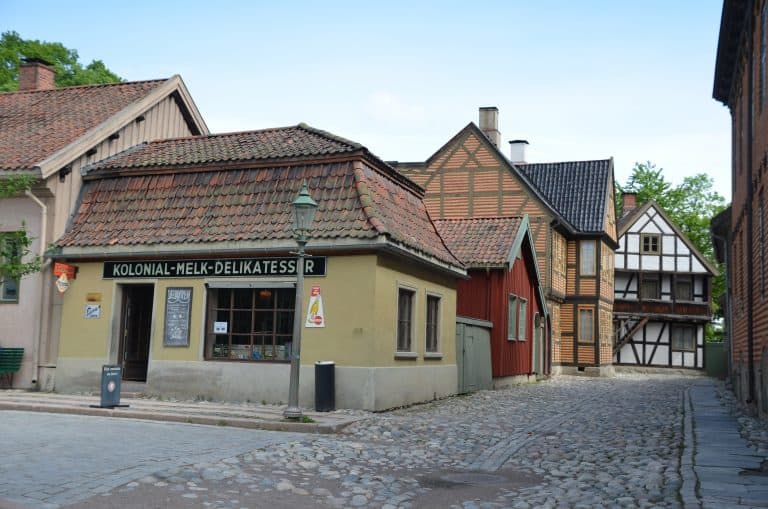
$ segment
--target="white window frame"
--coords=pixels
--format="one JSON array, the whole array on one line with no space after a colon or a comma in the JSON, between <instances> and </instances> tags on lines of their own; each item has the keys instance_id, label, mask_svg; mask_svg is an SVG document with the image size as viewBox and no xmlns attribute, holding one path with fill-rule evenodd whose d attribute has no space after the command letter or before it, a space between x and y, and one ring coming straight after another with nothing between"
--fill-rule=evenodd
<instances>
[{"instance_id":1,"label":"white window frame","mask_svg":"<svg viewBox=\"0 0 768 509\"><path fill-rule=\"evenodd\" d=\"M508 313L507 341L515 341L517 338L518 328L518 296L514 294L508 294Z\"/></svg>"},{"instance_id":2,"label":"white window frame","mask_svg":"<svg viewBox=\"0 0 768 509\"><path fill-rule=\"evenodd\" d=\"M580 256L580 262L579 271L580 275L585 275L592 276L596 275L597 255L597 244L595 240L583 240L579 242ZM585 249L589 245L591 248L590 258L585 256ZM585 260L590 259L591 256L591 262L590 266L585 266Z\"/></svg>"},{"instance_id":3,"label":"white window frame","mask_svg":"<svg viewBox=\"0 0 768 509\"><path fill-rule=\"evenodd\" d=\"M415 358L416 356L414 339L416 335L415 331L416 313L418 289L412 286L398 283L396 295L396 310L395 337L395 354L396 358ZM411 296L409 338L408 350L400 350L400 327L401 317L400 298L401 292L409 292Z\"/></svg>"}]
</instances>

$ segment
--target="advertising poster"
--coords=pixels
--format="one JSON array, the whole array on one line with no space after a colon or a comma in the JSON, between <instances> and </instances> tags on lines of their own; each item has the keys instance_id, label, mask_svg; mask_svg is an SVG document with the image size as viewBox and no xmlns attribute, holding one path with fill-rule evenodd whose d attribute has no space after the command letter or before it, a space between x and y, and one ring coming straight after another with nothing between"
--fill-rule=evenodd
<instances>
[{"instance_id":1,"label":"advertising poster","mask_svg":"<svg viewBox=\"0 0 768 509\"><path fill-rule=\"evenodd\" d=\"M310 328L320 328L325 327L325 321L323 305L320 286L313 286L311 290L311 294L308 306L308 310L305 322L305 327Z\"/></svg>"}]
</instances>

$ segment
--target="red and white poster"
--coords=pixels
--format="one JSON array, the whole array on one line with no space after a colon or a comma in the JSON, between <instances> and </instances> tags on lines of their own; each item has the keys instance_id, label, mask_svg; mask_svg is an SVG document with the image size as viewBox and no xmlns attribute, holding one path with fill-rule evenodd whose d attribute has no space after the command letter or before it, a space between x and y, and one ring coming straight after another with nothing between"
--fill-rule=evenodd
<instances>
[{"instance_id":1,"label":"red and white poster","mask_svg":"<svg viewBox=\"0 0 768 509\"><path fill-rule=\"evenodd\" d=\"M305 327L310 328L314 328L325 327L325 319L322 299L320 286L313 286L311 290L311 296L308 305L308 309L305 322Z\"/></svg>"}]
</instances>

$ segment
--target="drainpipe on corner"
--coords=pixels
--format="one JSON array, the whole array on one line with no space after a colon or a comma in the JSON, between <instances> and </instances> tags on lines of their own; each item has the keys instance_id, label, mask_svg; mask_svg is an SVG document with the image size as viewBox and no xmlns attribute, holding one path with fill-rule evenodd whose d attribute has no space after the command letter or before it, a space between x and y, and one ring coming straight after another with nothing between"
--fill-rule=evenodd
<instances>
[{"instance_id":1,"label":"drainpipe on corner","mask_svg":"<svg viewBox=\"0 0 768 509\"><path fill-rule=\"evenodd\" d=\"M51 262L46 259L41 267L41 271L40 283L41 287L40 300L40 308L43 314L40 321L37 338L34 344L33 351L33 373L34 377L32 383L39 388L39 365L40 349L45 335L44 330L48 323L48 307L46 306L45 283L45 279L42 274L47 267ZM24 193L41 208L41 222L40 245L40 251L39 256L43 259L46 251L48 206L29 190Z\"/></svg>"}]
</instances>

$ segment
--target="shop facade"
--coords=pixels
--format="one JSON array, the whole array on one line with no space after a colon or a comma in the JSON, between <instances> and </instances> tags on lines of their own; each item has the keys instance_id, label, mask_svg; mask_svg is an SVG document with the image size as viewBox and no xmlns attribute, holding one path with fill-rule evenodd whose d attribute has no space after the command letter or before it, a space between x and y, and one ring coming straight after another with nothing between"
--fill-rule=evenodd
<instances>
[{"instance_id":1,"label":"shop facade","mask_svg":"<svg viewBox=\"0 0 768 509\"><path fill-rule=\"evenodd\" d=\"M293 320L302 320L300 405L313 406L315 361L336 362L336 402L339 407L379 410L456 394L457 384L455 341L456 285L467 274L443 244L425 210L417 189L389 176L387 168L371 168L377 161L362 151L350 156L353 161L302 165L301 175L295 175L295 164L227 171L212 163L192 174L188 170L125 176L103 174L85 181L81 208L69 232L61 241L57 259L77 267L77 276L64 294L56 389L65 392L97 389L102 364L122 364L124 379L146 383L146 393L182 398L286 403L288 396ZM296 261L290 229L290 201L304 179L320 205L315 233L307 246L305 290L300 316L295 316ZM228 177L237 177L238 206L221 203L222 187L181 185L181 180ZM224 226L214 242L189 237L215 211ZM168 179L163 204L186 202L187 214L166 206L145 212L161 180ZM241 211L267 207L261 218L245 217ZM235 238L246 227L252 230L250 238ZM130 191L140 183L148 187L146 193ZM106 242L98 239L130 238L131 242ZM185 240L168 243L168 235L178 235ZM129 221L133 228L130 233L120 221ZM370 161L355 163L362 156Z\"/></svg>"}]
</instances>

